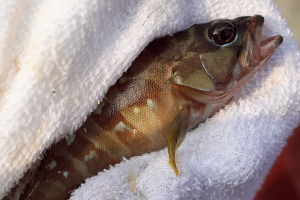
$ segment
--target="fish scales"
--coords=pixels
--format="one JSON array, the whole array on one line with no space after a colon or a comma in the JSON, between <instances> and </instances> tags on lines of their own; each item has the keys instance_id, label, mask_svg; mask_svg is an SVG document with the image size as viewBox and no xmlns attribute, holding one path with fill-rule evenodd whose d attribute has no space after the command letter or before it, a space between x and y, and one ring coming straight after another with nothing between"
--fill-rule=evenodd
<instances>
[{"instance_id":1,"label":"fish scales","mask_svg":"<svg viewBox=\"0 0 300 200\"><path fill-rule=\"evenodd\" d=\"M138 58L132 65L132 66L113 87L111 87L103 102L98 106L102 107L101 113L92 113L84 124L76 131L74 141L68 146L66 139L59 142L52 147L45 159L44 163L44 167L40 167L37 173L42 170L45 174L39 182L33 182L32 188L38 184L40 188L45 188L36 194L37 198L42 199L61 199L59 195L55 196L55 194L60 194L60 191L66 191L65 185L69 186L68 191L79 186L86 178L92 176L114 164L121 162L123 157L128 158L137 155L158 150L166 146L167 139L166 135L168 131L166 124L170 125L172 121L172 117L178 113L178 100L174 100L171 91L171 85L162 83L171 75L171 67L162 63L158 63L152 60L145 64L142 59ZM91 151L95 151L95 156L86 161L83 160ZM56 166L50 170L48 166L52 161L56 161ZM140 70L141 61L147 69ZM156 70L158 65L162 65L162 69ZM68 172L68 177L64 177L64 172ZM148 48L147 53L154 50ZM170 52L170 56L174 56L173 52ZM83 175L78 177L78 172ZM45 196L50 193L52 196ZM30 196L29 199L36 197ZM53 187L52 191L48 190ZM141 54L141 58L145 57Z\"/></svg>"},{"instance_id":2,"label":"fish scales","mask_svg":"<svg viewBox=\"0 0 300 200\"><path fill-rule=\"evenodd\" d=\"M166 37L156 39L147 46L118 81L109 90L104 99L75 133L53 145L44 153L45 157L42 161L21 195L15 195L15 199L35 200L40 199L48 200L67 199L72 191L78 187L84 180L113 165L122 161L123 157L128 158L168 147L170 170L174 169L175 175L179 174L176 164L175 151L184 140L187 132L193 129L229 102L237 91L248 82L257 70L263 66L282 41L282 36L275 36L260 42L263 20L263 16L258 16L242 17L231 20L227 19L217 20L202 24L197 24L188 29ZM260 48L265 49L260 53ZM9 199L9 195L5 198Z\"/></svg>"}]
</instances>

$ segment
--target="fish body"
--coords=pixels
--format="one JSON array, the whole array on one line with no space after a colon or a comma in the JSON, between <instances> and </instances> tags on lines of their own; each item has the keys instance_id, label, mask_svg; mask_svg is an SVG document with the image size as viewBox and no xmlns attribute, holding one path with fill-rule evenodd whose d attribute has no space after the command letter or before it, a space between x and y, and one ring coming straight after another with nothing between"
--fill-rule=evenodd
<instances>
[{"instance_id":1,"label":"fish body","mask_svg":"<svg viewBox=\"0 0 300 200\"><path fill-rule=\"evenodd\" d=\"M207 23L194 25L188 29L169 36L157 39L150 43L133 63L126 73L110 88L104 99L75 133L54 144L45 152L45 156L30 182L27 185L20 199L35 200L39 199L49 200L66 199L84 180L113 165L122 161L123 157L128 158L168 147L170 164L177 176L179 172L176 165L175 151L183 141L187 132L193 129L230 101L235 94L269 58L282 41L282 36L276 36L261 42L261 34L263 23L263 16L254 16L250 17L242 17L231 20L217 20Z\"/></svg>"}]
</instances>

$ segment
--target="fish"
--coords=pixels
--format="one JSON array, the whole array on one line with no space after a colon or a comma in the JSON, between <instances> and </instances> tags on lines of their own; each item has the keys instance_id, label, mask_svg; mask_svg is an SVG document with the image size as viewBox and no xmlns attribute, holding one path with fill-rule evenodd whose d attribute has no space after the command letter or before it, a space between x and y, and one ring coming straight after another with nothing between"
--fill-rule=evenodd
<instances>
[{"instance_id":1,"label":"fish","mask_svg":"<svg viewBox=\"0 0 300 200\"><path fill-rule=\"evenodd\" d=\"M93 176L126 158L128 159L132 157L159 150L168 147L170 170L174 170L174 176L180 176L180 171L176 164L176 151L184 141L188 132L194 129L231 101L236 93L240 90L267 61L283 41L282 36L278 35L262 40L262 31L265 17L259 15L236 18L234 19L219 19L200 24L196 24L185 30L156 39L147 46L133 62L131 66L114 85L110 88L102 101L77 131L56 143L44 152L44 157L21 193L16 199L33 200L61 200L69 198L71 193L88 178Z\"/></svg>"}]
</instances>

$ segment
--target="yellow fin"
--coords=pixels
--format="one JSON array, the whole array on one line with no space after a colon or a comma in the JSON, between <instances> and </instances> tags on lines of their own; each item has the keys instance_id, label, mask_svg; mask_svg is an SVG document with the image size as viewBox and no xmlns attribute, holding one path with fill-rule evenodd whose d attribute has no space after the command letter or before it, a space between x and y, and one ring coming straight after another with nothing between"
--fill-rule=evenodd
<instances>
[{"instance_id":1,"label":"yellow fin","mask_svg":"<svg viewBox=\"0 0 300 200\"><path fill-rule=\"evenodd\" d=\"M168 133L167 142L169 157L169 162L177 177L179 173L176 165L175 152L179 147L182 143L184 140L189 127L189 119L190 107L190 103L183 108L181 110L177 117L174 119L171 125L170 129Z\"/></svg>"}]
</instances>

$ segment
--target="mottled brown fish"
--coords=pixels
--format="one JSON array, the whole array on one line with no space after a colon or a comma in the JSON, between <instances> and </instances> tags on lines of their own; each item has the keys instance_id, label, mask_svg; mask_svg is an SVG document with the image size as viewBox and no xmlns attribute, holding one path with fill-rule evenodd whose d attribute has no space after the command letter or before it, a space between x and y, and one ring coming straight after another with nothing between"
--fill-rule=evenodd
<instances>
[{"instance_id":1,"label":"mottled brown fish","mask_svg":"<svg viewBox=\"0 0 300 200\"><path fill-rule=\"evenodd\" d=\"M58 142L45 152L45 157L21 196L21 199L34 200L55 200L68 198L71 192L79 186L87 178L95 175L100 171L120 162L123 157L128 158L168 147L170 163L176 175L178 175L178 170L176 166L175 151L183 141L187 132L193 129L230 101L239 89L247 83L257 70L263 66L283 40L281 36L277 36L261 41L261 36L264 19L261 15L250 17L241 17L231 20L215 20L208 23L194 25L188 29L169 36L157 39L150 43L134 62L127 72L110 88L103 101L91 114L83 125L72 135Z\"/></svg>"}]
</instances>

